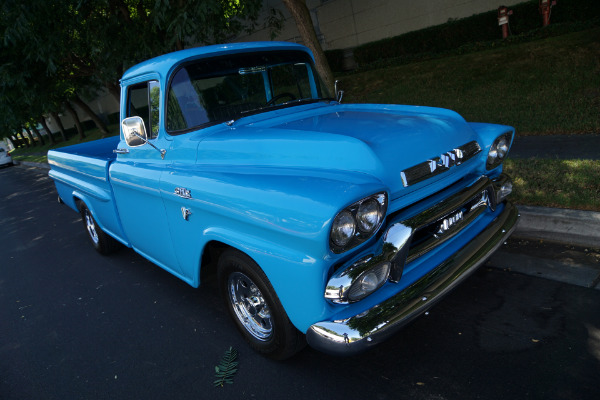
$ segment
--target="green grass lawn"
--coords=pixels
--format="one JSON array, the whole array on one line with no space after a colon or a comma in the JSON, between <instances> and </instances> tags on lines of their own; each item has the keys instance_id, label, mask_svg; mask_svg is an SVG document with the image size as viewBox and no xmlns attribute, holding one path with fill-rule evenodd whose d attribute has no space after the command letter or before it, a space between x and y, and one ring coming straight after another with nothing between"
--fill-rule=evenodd
<instances>
[{"instance_id":1,"label":"green grass lawn","mask_svg":"<svg viewBox=\"0 0 600 400\"><path fill-rule=\"evenodd\" d=\"M587 133L600 132L600 29L596 29L490 50L373 70L339 77L345 92L345 102L362 102L424 105L454 109L469 121L498 123L515 126L519 135L542 134Z\"/></svg>"},{"instance_id":2,"label":"green grass lawn","mask_svg":"<svg viewBox=\"0 0 600 400\"><path fill-rule=\"evenodd\" d=\"M600 211L600 160L564 160L531 158L531 159L509 159L505 163L504 169L513 179L513 188L512 201L518 204L537 206L578 209L583 210Z\"/></svg>"}]
</instances>

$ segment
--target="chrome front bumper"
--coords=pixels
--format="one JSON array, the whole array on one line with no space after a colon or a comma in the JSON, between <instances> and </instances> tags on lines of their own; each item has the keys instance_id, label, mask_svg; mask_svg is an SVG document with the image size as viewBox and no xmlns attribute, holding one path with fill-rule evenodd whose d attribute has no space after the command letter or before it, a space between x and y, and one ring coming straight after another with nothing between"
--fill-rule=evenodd
<instances>
[{"instance_id":1,"label":"chrome front bumper","mask_svg":"<svg viewBox=\"0 0 600 400\"><path fill-rule=\"evenodd\" d=\"M508 201L501 213L473 240L442 263L409 287L394 296L361 314L341 321L325 321L313 324L306 333L306 338L309 345L317 350L334 355L352 355L363 351L381 342L415 318L422 314L469 276L508 238L515 228L519 217L516 207Z\"/></svg>"}]
</instances>

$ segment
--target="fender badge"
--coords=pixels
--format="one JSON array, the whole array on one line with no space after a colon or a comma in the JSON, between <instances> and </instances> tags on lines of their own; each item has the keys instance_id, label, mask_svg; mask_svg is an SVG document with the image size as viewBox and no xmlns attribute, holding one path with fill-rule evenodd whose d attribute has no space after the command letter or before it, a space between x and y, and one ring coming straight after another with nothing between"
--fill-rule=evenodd
<instances>
[{"instance_id":1,"label":"fender badge","mask_svg":"<svg viewBox=\"0 0 600 400\"><path fill-rule=\"evenodd\" d=\"M190 190L182 187L176 187L174 191L174 193L178 196L186 199L190 199L192 198Z\"/></svg>"},{"instance_id":2,"label":"fender badge","mask_svg":"<svg viewBox=\"0 0 600 400\"><path fill-rule=\"evenodd\" d=\"M183 219L186 221L188 221L189 216L192 214L191 210L187 208L183 207L181 207L181 211Z\"/></svg>"}]
</instances>

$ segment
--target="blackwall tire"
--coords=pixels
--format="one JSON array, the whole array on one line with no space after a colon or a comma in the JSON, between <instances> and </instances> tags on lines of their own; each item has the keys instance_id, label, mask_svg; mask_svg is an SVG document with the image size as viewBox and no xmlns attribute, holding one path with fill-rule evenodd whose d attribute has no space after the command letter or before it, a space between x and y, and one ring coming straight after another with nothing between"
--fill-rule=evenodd
<instances>
[{"instance_id":1,"label":"blackwall tire","mask_svg":"<svg viewBox=\"0 0 600 400\"><path fill-rule=\"evenodd\" d=\"M101 254L106 255L114 252L118 250L122 247L122 244L115 239L104 232L97 224L92 214L86 204L82 202L80 205L80 211L82 219L87 235L95 249Z\"/></svg>"},{"instance_id":2,"label":"blackwall tire","mask_svg":"<svg viewBox=\"0 0 600 400\"><path fill-rule=\"evenodd\" d=\"M261 354L273 359L282 360L289 358L302 349L306 344L304 335L291 324L273 288L264 273L252 259L244 254L235 250L226 250L219 259L218 272L219 289L226 303L226 307L236 326L253 349Z\"/></svg>"}]
</instances>

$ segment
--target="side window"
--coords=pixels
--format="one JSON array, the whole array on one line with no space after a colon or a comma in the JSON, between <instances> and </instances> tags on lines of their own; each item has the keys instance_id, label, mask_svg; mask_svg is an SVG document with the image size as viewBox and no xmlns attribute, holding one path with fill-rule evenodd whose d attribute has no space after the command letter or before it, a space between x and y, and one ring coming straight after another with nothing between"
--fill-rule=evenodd
<instances>
[{"instance_id":1,"label":"side window","mask_svg":"<svg viewBox=\"0 0 600 400\"><path fill-rule=\"evenodd\" d=\"M128 92L127 113L126 117L137 116L142 118L146 127L149 138L153 139L158 136L159 124L159 112L160 90L158 81L150 81L134 85L129 88Z\"/></svg>"}]
</instances>

